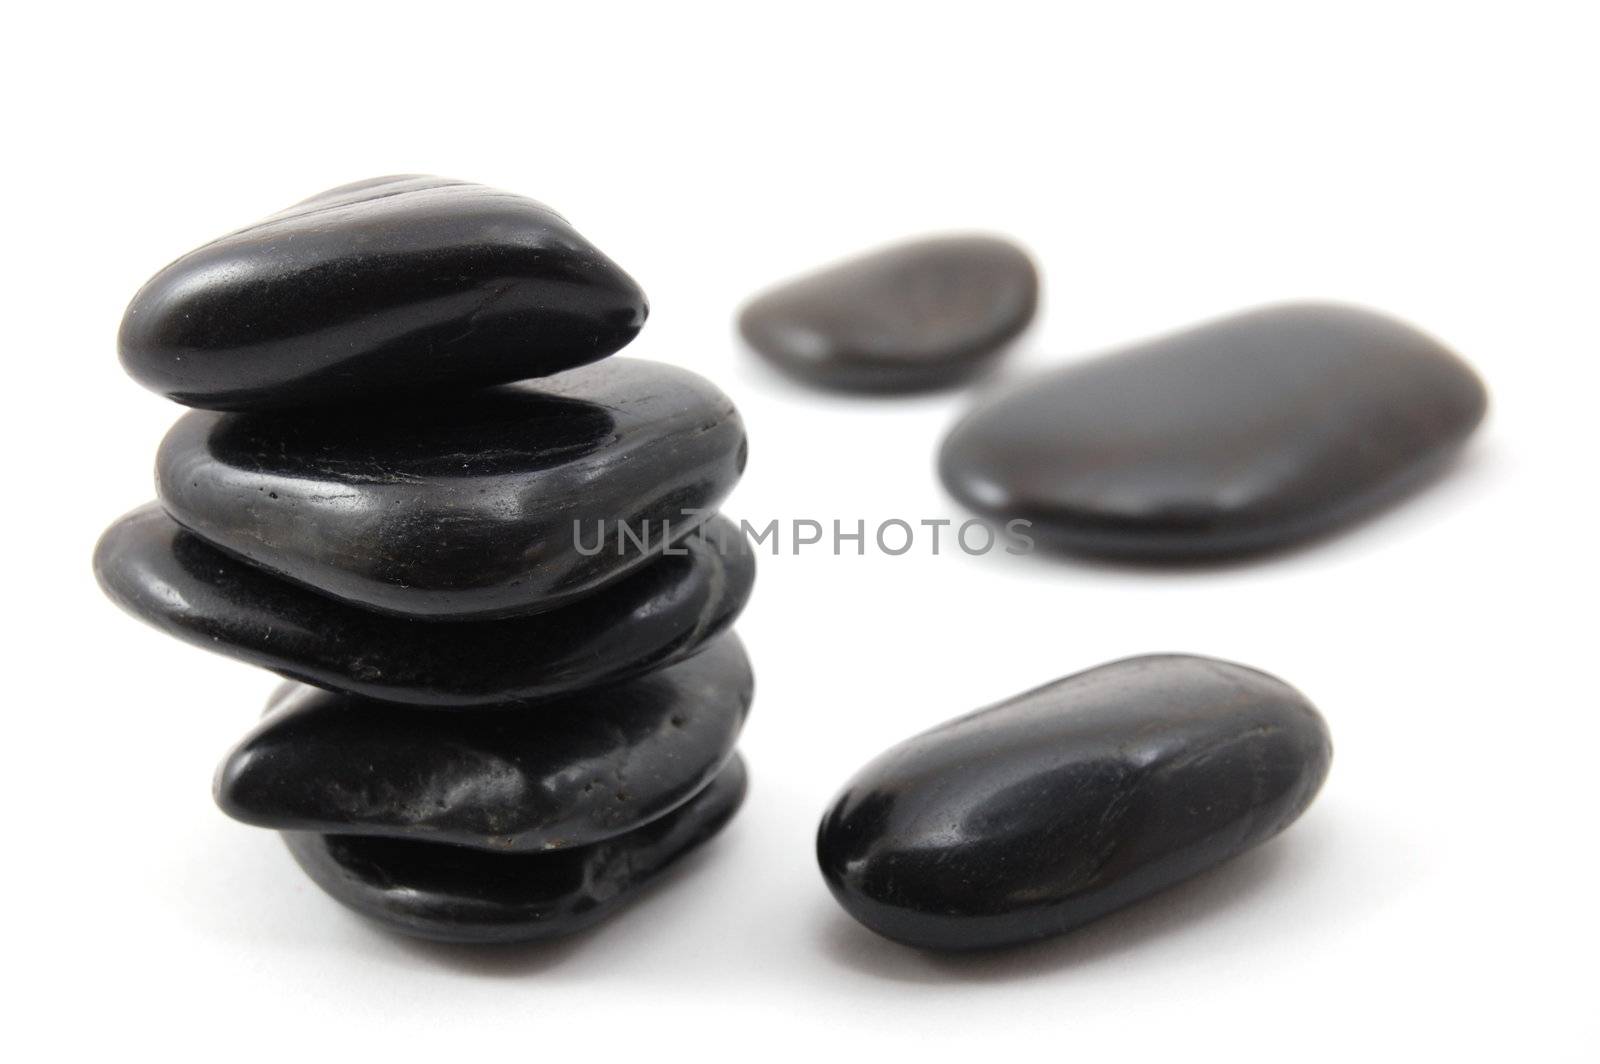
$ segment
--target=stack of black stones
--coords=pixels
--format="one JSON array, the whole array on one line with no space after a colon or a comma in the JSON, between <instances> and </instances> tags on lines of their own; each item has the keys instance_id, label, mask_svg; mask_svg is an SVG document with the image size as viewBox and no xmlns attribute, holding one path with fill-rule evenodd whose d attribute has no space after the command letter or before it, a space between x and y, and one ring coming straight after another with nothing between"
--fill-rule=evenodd
<instances>
[{"instance_id":1,"label":"stack of black stones","mask_svg":"<svg viewBox=\"0 0 1600 1064\"><path fill-rule=\"evenodd\" d=\"M735 526L714 512L745 466L745 430L730 400L703 378L669 365L609 357L635 337L647 314L639 286L549 209L523 198L462 182L408 175L340 186L185 255L151 279L129 305L119 341L124 366L142 384L192 408L169 432L157 456L158 501L121 518L101 539L94 563L103 588L122 607L165 632L287 676L259 725L224 759L215 782L218 804L235 819L280 830L305 872L338 901L401 932L447 941L524 941L567 933L600 921L730 820L745 794L745 768L733 749L753 697L750 665L730 626L752 590L755 558Z\"/></svg>"}]
</instances>

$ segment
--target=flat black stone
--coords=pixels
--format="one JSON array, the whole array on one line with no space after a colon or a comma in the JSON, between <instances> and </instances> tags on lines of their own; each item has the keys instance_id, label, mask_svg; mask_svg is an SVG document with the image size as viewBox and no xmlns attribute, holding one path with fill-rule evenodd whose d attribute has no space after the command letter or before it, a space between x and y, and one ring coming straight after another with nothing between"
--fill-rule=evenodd
<instances>
[{"instance_id":1,"label":"flat black stone","mask_svg":"<svg viewBox=\"0 0 1600 1064\"><path fill-rule=\"evenodd\" d=\"M627 345L645 321L647 305L638 285L553 211L531 200L482 186L433 177L406 175L372 179L334 188L186 254L151 277L127 308L118 340L124 368L142 385L187 405L234 411L359 401L387 392L475 386L540 376L597 360Z\"/></svg>"},{"instance_id":2,"label":"flat black stone","mask_svg":"<svg viewBox=\"0 0 1600 1064\"><path fill-rule=\"evenodd\" d=\"M934 728L889 750L855 775L821 822L817 848L824 879L844 908L869 929L908 945L943 951L1006 946L1065 932L1177 883L1259 844L1292 823L1313 800L1327 773L1332 749L1322 718L1298 692L1271 676L1242 666L1198 657L1167 655L1128 659L1086 671Z\"/></svg>"},{"instance_id":3,"label":"flat black stone","mask_svg":"<svg viewBox=\"0 0 1600 1064\"><path fill-rule=\"evenodd\" d=\"M754 693L750 665L738 638L729 631L687 660L627 682L547 701L534 710L481 709L450 712L385 704L290 682L275 695L263 722L226 757L216 776L215 795L225 813L247 823L284 830L394 837L525 853L589 845L641 826L681 805L710 782L731 756Z\"/></svg>"},{"instance_id":4,"label":"flat black stone","mask_svg":"<svg viewBox=\"0 0 1600 1064\"><path fill-rule=\"evenodd\" d=\"M748 779L742 759L735 755L714 781L678 809L636 830L586 847L535 854L501 854L443 844L359 836L286 833L284 837L292 855L321 888L344 905L394 931L433 940L464 943L516 943L558 937L579 931L611 916L685 855L717 833L732 817L744 799Z\"/></svg>"},{"instance_id":5,"label":"flat black stone","mask_svg":"<svg viewBox=\"0 0 1600 1064\"><path fill-rule=\"evenodd\" d=\"M684 658L727 627L742 608L755 581L753 550L735 525L717 516L663 557L610 588L561 609L525 617L485 621L443 622L398 618L351 606L301 588L215 549L171 520L155 503L121 517L99 540L94 570L106 594L133 615L178 638L311 684L393 702L459 707L544 698L636 676Z\"/></svg>"},{"instance_id":6,"label":"flat black stone","mask_svg":"<svg viewBox=\"0 0 1600 1064\"><path fill-rule=\"evenodd\" d=\"M1341 306L1291 305L1242 314L1016 383L984 401L949 433L940 456L941 478L959 501L992 519L1032 521L1031 535L1043 545L1071 552L1149 560L1196 560L1270 550L1324 533L1397 499L1445 468L1483 416L1487 400L1481 382L1465 363L1429 337L1384 316Z\"/></svg>"},{"instance_id":7,"label":"flat black stone","mask_svg":"<svg viewBox=\"0 0 1600 1064\"><path fill-rule=\"evenodd\" d=\"M869 392L909 392L956 385L984 369L1030 322L1037 306L1038 276L1027 254L1008 241L982 236L952 236L918 240L878 250L781 285L756 298L740 313L739 328L747 343L779 369L809 384L833 389Z\"/></svg>"},{"instance_id":8,"label":"flat black stone","mask_svg":"<svg viewBox=\"0 0 1600 1064\"><path fill-rule=\"evenodd\" d=\"M703 520L731 490L744 468L747 438L735 406L713 384L686 370L646 360L616 359L550 377L411 407L283 415L189 412L169 431L156 459L158 496L173 518L214 545L328 595L385 612L441 619L483 618L544 610L567 604L625 576ZM590 554L604 535L610 547Z\"/></svg>"}]
</instances>

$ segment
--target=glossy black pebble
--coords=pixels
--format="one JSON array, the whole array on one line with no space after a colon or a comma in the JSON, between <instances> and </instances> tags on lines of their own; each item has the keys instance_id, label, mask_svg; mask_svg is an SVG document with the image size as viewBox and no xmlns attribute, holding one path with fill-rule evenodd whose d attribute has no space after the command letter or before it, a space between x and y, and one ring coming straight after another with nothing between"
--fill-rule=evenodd
<instances>
[{"instance_id":1,"label":"glossy black pebble","mask_svg":"<svg viewBox=\"0 0 1600 1064\"><path fill-rule=\"evenodd\" d=\"M918 391L957 384L980 371L1030 323L1036 309L1039 284L1036 269L1027 254L1008 241L982 236L948 236L908 242L866 254L782 285L756 298L740 313L739 328L746 341L779 369L810 384L835 389L870 392Z\"/></svg>"},{"instance_id":2,"label":"glossy black pebble","mask_svg":"<svg viewBox=\"0 0 1600 1064\"><path fill-rule=\"evenodd\" d=\"M724 499L743 471L747 447L743 425L730 400L711 383L686 370L650 361L615 359L552 377L410 408L286 415L188 413L168 433L157 456L157 495L176 521L218 546L328 595L386 612L443 619L479 618L546 610L573 601L624 576L699 522ZM635 534L617 549L619 521Z\"/></svg>"},{"instance_id":3,"label":"glossy black pebble","mask_svg":"<svg viewBox=\"0 0 1600 1064\"><path fill-rule=\"evenodd\" d=\"M888 751L859 772L825 814L818 837L818 858L828 886L849 913L872 930L905 944L944 951L1005 946L1065 932L1163 889L1259 844L1292 823L1314 798L1328 771L1332 746L1320 715L1299 693L1275 678L1242 666L1206 658L1168 655L1128 659L1083 672L934 728Z\"/></svg>"},{"instance_id":4,"label":"glossy black pebble","mask_svg":"<svg viewBox=\"0 0 1600 1064\"><path fill-rule=\"evenodd\" d=\"M1449 350L1414 329L1378 314L1341 306L1291 304L1242 314L1015 383L982 403L950 432L940 456L941 475L949 491L969 507L996 520L1027 519L1040 543L1073 552L1154 560L1204 559L1267 550L1314 536L1393 501L1443 468L1484 416L1487 395L1475 373Z\"/></svg>"},{"instance_id":5,"label":"glossy black pebble","mask_svg":"<svg viewBox=\"0 0 1600 1064\"><path fill-rule=\"evenodd\" d=\"M187 405L232 411L367 400L378 393L483 385L548 374L602 358L628 344L646 320L646 300L636 283L547 206L481 185L405 174L336 187L186 254L157 273L133 298L122 322L119 345L123 366L142 385Z\"/></svg>"},{"instance_id":6,"label":"glossy black pebble","mask_svg":"<svg viewBox=\"0 0 1600 1064\"><path fill-rule=\"evenodd\" d=\"M359 836L286 833L284 837L292 855L319 886L339 902L393 930L432 940L465 943L515 943L557 937L584 929L614 914L674 863L714 835L729 821L743 801L748 780L743 762L736 754L713 782L678 809L638 829L586 847L536 854L501 854L443 844Z\"/></svg>"},{"instance_id":7,"label":"glossy black pebble","mask_svg":"<svg viewBox=\"0 0 1600 1064\"><path fill-rule=\"evenodd\" d=\"M380 835L507 851L539 851L587 845L638 827L676 808L709 783L731 756L754 694L750 665L738 638L730 631L691 658L626 683L580 692L523 712L494 709L452 711L392 706L291 682L276 694L262 723L229 754L219 769L214 792L223 811L244 822L284 830Z\"/></svg>"},{"instance_id":8,"label":"glossy black pebble","mask_svg":"<svg viewBox=\"0 0 1600 1064\"><path fill-rule=\"evenodd\" d=\"M615 585L566 607L531 616L488 621L450 622L410 620L367 611L311 592L225 554L176 524L154 503L119 518L102 537L95 551L95 573L107 595L135 616L180 639L276 671L288 678L381 700L456 708L547 697L633 677L683 658L727 627L745 604L754 582L755 560L749 544L734 524L717 516L666 555Z\"/></svg>"}]
</instances>

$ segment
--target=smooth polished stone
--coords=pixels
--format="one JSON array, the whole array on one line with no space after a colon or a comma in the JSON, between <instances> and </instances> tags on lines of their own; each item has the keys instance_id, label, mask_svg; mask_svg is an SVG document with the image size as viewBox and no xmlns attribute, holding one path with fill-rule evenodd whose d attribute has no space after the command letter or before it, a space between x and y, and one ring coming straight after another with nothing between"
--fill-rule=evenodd
<instances>
[{"instance_id":1,"label":"smooth polished stone","mask_svg":"<svg viewBox=\"0 0 1600 1064\"><path fill-rule=\"evenodd\" d=\"M166 266L142 287L126 310L118 339L123 366L143 386L190 406L235 410L362 402L382 393L479 386L548 374L604 358L633 340L647 316L646 298L635 282L552 210L532 200L475 184L416 174L372 179L334 188L205 245Z\"/></svg>"},{"instance_id":2,"label":"smooth polished stone","mask_svg":"<svg viewBox=\"0 0 1600 1064\"><path fill-rule=\"evenodd\" d=\"M432 940L466 943L514 943L558 937L579 931L611 916L684 856L717 833L732 817L744 799L748 779L743 761L736 754L713 782L673 812L630 832L585 847L534 854L505 854L443 844L362 836L285 833L290 853L317 884L337 901L393 930Z\"/></svg>"},{"instance_id":3,"label":"smooth polished stone","mask_svg":"<svg viewBox=\"0 0 1600 1064\"><path fill-rule=\"evenodd\" d=\"M913 392L955 385L983 370L1030 322L1036 309L1039 284L1036 269L1027 254L1009 241L983 236L945 236L902 243L854 258L776 287L747 304L739 318L740 331L749 345L779 369L807 383L830 389L870 392Z\"/></svg>"},{"instance_id":4,"label":"smooth polished stone","mask_svg":"<svg viewBox=\"0 0 1600 1064\"><path fill-rule=\"evenodd\" d=\"M1320 535L1395 500L1444 469L1483 417L1487 396L1475 372L1438 342L1393 319L1355 308L1315 304L1276 306L1223 319L1016 383L984 401L950 432L939 465L946 488L967 506L992 519L1031 521L1031 535L1046 546L1070 552L1148 560L1200 560L1269 550Z\"/></svg>"},{"instance_id":5,"label":"smooth polished stone","mask_svg":"<svg viewBox=\"0 0 1600 1064\"><path fill-rule=\"evenodd\" d=\"M291 682L274 697L263 722L226 757L217 774L214 794L221 809L236 820L281 830L379 835L507 851L541 851L588 845L641 826L669 812L706 786L731 756L754 693L750 665L738 638L729 631L687 660L627 682L551 700L534 711L432 709L394 706Z\"/></svg>"},{"instance_id":6,"label":"smooth polished stone","mask_svg":"<svg viewBox=\"0 0 1600 1064\"><path fill-rule=\"evenodd\" d=\"M1322 718L1300 693L1271 676L1242 666L1194 656L1162 655L1123 660L1077 674L934 728L891 749L858 772L822 820L816 848L825 881L846 911L869 928L895 941L937 951L1006 946L1065 932L1177 883L1263 842L1293 822L1313 800L1328 771L1332 747Z\"/></svg>"},{"instance_id":7,"label":"smooth polished stone","mask_svg":"<svg viewBox=\"0 0 1600 1064\"><path fill-rule=\"evenodd\" d=\"M322 593L385 612L440 619L482 618L546 610L572 602L629 574L701 522L731 490L744 468L747 444L742 422L731 401L709 381L675 366L633 359L614 359L538 381L523 382L411 408L279 415L190 411L167 434L157 457L157 496L176 521L215 545Z\"/></svg>"},{"instance_id":8,"label":"smooth polished stone","mask_svg":"<svg viewBox=\"0 0 1600 1064\"><path fill-rule=\"evenodd\" d=\"M636 676L684 658L727 627L742 608L754 583L755 561L750 545L735 524L717 516L663 557L614 586L562 609L524 617L486 621L442 622L397 618L344 604L294 585L219 551L172 521L155 503L119 518L102 537L95 551L95 572L105 593L127 611L170 635L308 683L388 701L455 708L544 698Z\"/></svg>"}]
</instances>

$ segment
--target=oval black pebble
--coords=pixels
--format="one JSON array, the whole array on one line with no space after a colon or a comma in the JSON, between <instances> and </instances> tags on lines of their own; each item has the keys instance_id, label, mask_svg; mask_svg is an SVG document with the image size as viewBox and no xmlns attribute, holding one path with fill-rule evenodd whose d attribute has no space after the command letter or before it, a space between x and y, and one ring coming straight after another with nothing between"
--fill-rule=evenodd
<instances>
[{"instance_id":1,"label":"oval black pebble","mask_svg":"<svg viewBox=\"0 0 1600 1064\"><path fill-rule=\"evenodd\" d=\"M1128 659L1080 673L932 729L889 750L859 772L835 801L821 823L816 850L826 883L846 910L871 930L908 945L945 951L1005 946L1065 932L1188 878L1275 835L1302 814L1325 780L1332 752L1321 716L1297 691L1269 675L1238 665L1200 657L1165 655Z\"/></svg>"},{"instance_id":2,"label":"oval black pebble","mask_svg":"<svg viewBox=\"0 0 1600 1064\"><path fill-rule=\"evenodd\" d=\"M385 612L441 619L485 618L557 608L619 579L696 525L728 494L743 470L747 446L743 425L730 400L711 383L688 371L646 360L616 359L548 378L408 408L266 416L193 411L175 423L156 458L158 496L175 520L215 545L325 594Z\"/></svg>"},{"instance_id":3,"label":"oval black pebble","mask_svg":"<svg viewBox=\"0 0 1600 1064\"><path fill-rule=\"evenodd\" d=\"M1487 406L1483 386L1470 367L1434 340L1390 318L1345 306L1291 305L1248 312L1014 384L982 403L949 433L939 461L945 486L964 504L993 519L1031 521L1031 535L1047 546L1073 552L1155 560L1205 559L1272 549L1323 533L1394 500L1442 469L1478 424Z\"/></svg>"},{"instance_id":4,"label":"oval black pebble","mask_svg":"<svg viewBox=\"0 0 1600 1064\"><path fill-rule=\"evenodd\" d=\"M552 210L531 200L475 184L416 174L372 179L334 188L186 254L157 273L136 295L125 313L118 341L123 365L140 384L187 405L236 411L368 400L379 393L483 385L549 374L599 359L627 345L646 320L646 301L637 284Z\"/></svg>"},{"instance_id":5,"label":"oval black pebble","mask_svg":"<svg viewBox=\"0 0 1600 1064\"><path fill-rule=\"evenodd\" d=\"M917 391L957 384L981 370L1030 323L1037 305L1038 277L1029 255L1008 241L982 236L949 236L904 243L866 254L782 285L754 299L740 314L740 332L751 346L781 370L808 383L826 388L873 392Z\"/></svg>"},{"instance_id":6,"label":"oval black pebble","mask_svg":"<svg viewBox=\"0 0 1600 1064\"><path fill-rule=\"evenodd\" d=\"M673 864L716 833L730 820L744 799L748 780L742 759L736 754L714 781L678 809L642 827L591 846L537 854L501 854L443 844L361 836L285 833L290 853L313 880L337 901L393 930L417 937L457 943L513 943L557 937L584 929L612 915Z\"/></svg>"},{"instance_id":7,"label":"oval black pebble","mask_svg":"<svg viewBox=\"0 0 1600 1064\"><path fill-rule=\"evenodd\" d=\"M717 516L664 556L613 586L561 609L525 617L485 621L439 622L397 618L345 604L299 587L219 551L172 521L155 503L119 518L102 537L95 551L95 572L106 594L131 614L178 638L312 684L387 701L453 707L496 704L546 697L635 676L686 657L729 625L747 600L756 574L753 552L738 527Z\"/></svg>"},{"instance_id":8,"label":"oval black pebble","mask_svg":"<svg viewBox=\"0 0 1600 1064\"><path fill-rule=\"evenodd\" d=\"M217 804L236 820L281 830L379 835L507 851L540 851L588 845L643 825L671 811L707 785L731 756L753 696L753 676L741 642L730 631L691 658L637 679L548 701L532 711L489 709L451 712L389 705L292 683L274 697L264 721L231 752L217 771Z\"/></svg>"}]
</instances>

